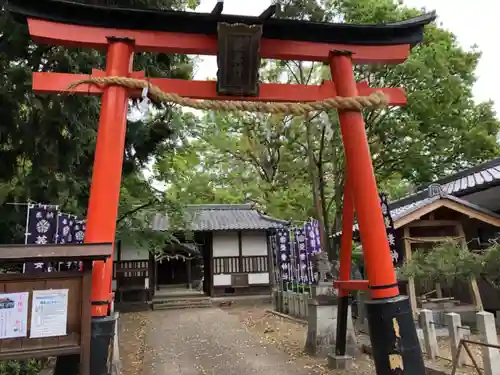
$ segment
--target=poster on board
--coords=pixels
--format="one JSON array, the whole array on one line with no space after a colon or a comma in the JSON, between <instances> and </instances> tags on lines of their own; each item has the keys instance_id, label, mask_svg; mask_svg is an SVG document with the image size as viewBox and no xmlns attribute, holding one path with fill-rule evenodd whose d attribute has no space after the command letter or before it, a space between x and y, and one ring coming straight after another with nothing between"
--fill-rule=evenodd
<instances>
[{"instance_id":1,"label":"poster on board","mask_svg":"<svg viewBox=\"0 0 500 375\"><path fill-rule=\"evenodd\" d=\"M60 336L65 336L67 333L68 296L68 289L62 289L58 290L41 290L33 291L30 338L40 338Z\"/></svg>"},{"instance_id":2,"label":"poster on board","mask_svg":"<svg viewBox=\"0 0 500 375\"><path fill-rule=\"evenodd\" d=\"M27 291L22 293L16 293L0 294L0 339L27 337L28 304L29 294Z\"/></svg>"}]
</instances>

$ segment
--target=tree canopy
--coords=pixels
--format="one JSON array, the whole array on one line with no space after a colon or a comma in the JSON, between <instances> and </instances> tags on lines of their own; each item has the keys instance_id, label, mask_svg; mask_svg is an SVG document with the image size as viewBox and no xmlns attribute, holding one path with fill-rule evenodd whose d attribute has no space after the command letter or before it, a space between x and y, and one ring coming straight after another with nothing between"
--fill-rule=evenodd
<instances>
[{"instance_id":1,"label":"tree canopy","mask_svg":"<svg viewBox=\"0 0 500 375\"><path fill-rule=\"evenodd\" d=\"M197 123L190 134L191 140L172 160L167 154L159 158L155 168L158 179L171 182L166 194L188 203L252 201L271 215L298 221L314 216L324 221L326 233L339 228L342 203L344 158L337 115L332 112L306 120L273 115L206 113L193 120ZM394 199L404 196L420 184L495 157L499 154L497 139L499 124L490 102L475 103L472 93L476 67L481 55L475 47L467 49L459 45L453 34L433 24L425 28L425 42L414 48L407 62L396 66L355 66L355 75L358 81L365 81L372 87L403 87L407 92L408 106L365 113L366 127L379 187ZM355 23L378 23L404 20L422 12L391 0L289 0L276 2L283 5L281 17ZM330 77L329 70L320 64L295 62L263 61L260 73L262 81L279 81L288 83L317 84ZM175 176L174 182L165 176Z\"/></svg>"},{"instance_id":2,"label":"tree canopy","mask_svg":"<svg viewBox=\"0 0 500 375\"><path fill-rule=\"evenodd\" d=\"M273 115L186 112L177 107L161 106L147 118L128 122L120 214L136 213L136 207L164 204L255 202L263 211L280 218L302 221L311 216L320 219L327 234L339 228L344 180L344 157L337 115L334 111L307 120ZM355 77L373 87L403 87L409 96L407 107L365 112L365 122L379 186L394 199L403 196L420 184L499 155L497 140L499 126L490 102L476 103L472 95L476 67L481 54L474 48L466 49L458 44L454 35L436 25L429 25L425 31L425 41L413 49L410 57L405 63L395 66L355 66ZM105 56L96 51L32 44L25 25L15 23L2 7L0 15L0 66L4 72L0 89L0 159L0 198L2 203L34 201L59 204L67 211L84 216L87 205L99 111L99 98L80 96L35 95L31 92L31 71L46 71L88 73L93 68L104 68ZM282 17L352 23L377 23L403 20L422 12L391 0L282 0ZM260 74L263 81L314 84L330 78L329 70L320 64L295 62L263 61ZM192 78L193 61L186 56L142 53L134 58L134 69L143 70L151 77ZM25 213L24 207L1 204L0 240L6 243L19 241ZM195 7L198 2L185 0L124 0L115 2L115 6L162 9ZM157 192L141 172L153 161L154 177L168 186L165 194ZM80 0L89 3L113 5L109 0Z\"/></svg>"},{"instance_id":3,"label":"tree canopy","mask_svg":"<svg viewBox=\"0 0 500 375\"><path fill-rule=\"evenodd\" d=\"M457 281L467 280L471 278L481 278L491 286L496 289L500 289L500 278L498 271L500 264L500 245L496 240L492 242L490 246L482 251L473 252L459 242L452 239L449 239L435 245L430 251L416 251L412 253L412 259L404 264L400 271L401 279L407 279L413 277L416 281L425 285L431 285L431 289L438 283L445 287L453 287Z\"/></svg>"},{"instance_id":4,"label":"tree canopy","mask_svg":"<svg viewBox=\"0 0 500 375\"><path fill-rule=\"evenodd\" d=\"M4 9L5 0L0 2L0 69L3 73L0 86L0 158L0 216L0 243L21 242L26 208L5 203L34 201L61 205L63 211L85 216L88 199L100 105L100 99L95 97L66 95L34 95L31 88L32 71L72 73L90 73L93 68L104 69L105 54L89 49L74 49L57 46L34 44L30 39L26 25L16 23ZM143 169L154 155L163 153L175 147L175 140L183 125L182 112L177 108L161 106L155 115L140 121L129 121L127 127L125 160L123 170L124 181L139 178ZM188 56L142 53L134 57L134 70L144 70L150 77L169 77L187 79L192 77L192 65ZM177 0L120 0L115 4L124 7L149 8L172 8L183 9L196 6L197 1ZM81 2L110 5L108 0L81 1ZM130 191L124 197L140 193L137 191ZM136 185L124 184L132 189ZM144 196L148 189L140 192Z\"/></svg>"}]
</instances>

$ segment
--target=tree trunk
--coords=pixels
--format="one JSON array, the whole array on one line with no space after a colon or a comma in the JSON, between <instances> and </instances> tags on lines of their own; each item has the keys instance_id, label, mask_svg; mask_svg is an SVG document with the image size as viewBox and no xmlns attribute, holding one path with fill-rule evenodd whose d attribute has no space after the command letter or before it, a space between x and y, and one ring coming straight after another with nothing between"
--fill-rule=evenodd
<instances>
[{"instance_id":1,"label":"tree trunk","mask_svg":"<svg viewBox=\"0 0 500 375\"><path fill-rule=\"evenodd\" d=\"M327 205L327 201L325 193L325 184L323 167L323 163L319 162L317 168L318 172L319 192L319 199L321 206L321 211L323 219L323 225L325 238L325 242L327 247L328 252L328 256L330 260L336 260L337 256L336 252L330 240L331 231L330 229L328 208Z\"/></svg>"},{"instance_id":2,"label":"tree trunk","mask_svg":"<svg viewBox=\"0 0 500 375\"><path fill-rule=\"evenodd\" d=\"M313 201L315 212L315 216L319 223L320 240L320 244L322 251L327 251L330 258L330 253L328 244L328 240L326 236L323 214L322 205L318 187L319 186L317 174L317 169L314 154L312 136L311 132L312 130L311 122L308 120L306 124L307 152L309 169L309 175L312 189Z\"/></svg>"}]
</instances>

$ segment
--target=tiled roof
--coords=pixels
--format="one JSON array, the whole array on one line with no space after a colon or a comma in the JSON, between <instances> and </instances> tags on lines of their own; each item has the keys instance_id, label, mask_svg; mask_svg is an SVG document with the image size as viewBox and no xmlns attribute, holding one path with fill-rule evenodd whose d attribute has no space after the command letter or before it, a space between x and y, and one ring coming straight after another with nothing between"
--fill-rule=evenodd
<instances>
[{"instance_id":1,"label":"tiled roof","mask_svg":"<svg viewBox=\"0 0 500 375\"><path fill-rule=\"evenodd\" d=\"M493 216L499 216L492 212L479 206L470 203L456 197L466 195L498 185L500 185L500 157L496 159L454 174L426 185L420 187L418 192L409 195L390 204L390 209L393 220L396 221L425 206L439 199L449 199L473 209L486 213ZM440 185L441 196L436 196L430 197L430 189L432 185ZM341 232L333 234L333 238L339 236ZM357 231L359 228L356 223L353 230Z\"/></svg>"},{"instance_id":2,"label":"tiled roof","mask_svg":"<svg viewBox=\"0 0 500 375\"><path fill-rule=\"evenodd\" d=\"M424 207L433 202L440 199L438 195L437 197L428 198L415 202L390 210L392 218L394 222L400 219L421 208ZM359 227L357 223L354 223L353 229L355 232L359 230ZM338 237L343 232L338 232L333 235L333 237Z\"/></svg>"},{"instance_id":3,"label":"tiled roof","mask_svg":"<svg viewBox=\"0 0 500 375\"><path fill-rule=\"evenodd\" d=\"M471 203L462 199L444 193L441 195L424 198L424 199L391 209L390 211L394 222L403 218L410 214L439 200L446 199L462 205L476 211L484 213L492 217L500 218L500 215L495 213L480 206ZM357 223L352 227L355 232L360 229ZM337 232L331 237L337 237L341 235L341 232Z\"/></svg>"},{"instance_id":4,"label":"tiled roof","mask_svg":"<svg viewBox=\"0 0 500 375\"><path fill-rule=\"evenodd\" d=\"M470 194L473 190L477 190L489 187L491 185L500 184L500 158L498 158L490 161L454 174L433 182L433 184L440 184L444 193L458 195ZM423 190L431 185L431 184L427 184L418 190Z\"/></svg>"},{"instance_id":5,"label":"tiled roof","mask_svg":"<svg viewBox=\"0 0 500 375\"><path fill-rule=\"evenodd\" d=\"M425 199L403 206L391 209L391 213L394 221L398 220L421 208L426 206L438 200L444 199L449 200L476 211L481 212L492 217L500 218L500 215L492 211L478 205L472 203L463 199L456 197L452 195L443 193L443 194L439 196L429 197Z\"/></svg>"},{"instance_id":6,"label":"tiled roof","mask_svg":"<svg viewBox=\"0 0 500 375\"><path fill-rule=\"evenodd\" d=\"M422 200L405 205L397 208L391 209L391 215L394 221L401 219L413 212L430 204L440 199L441 199L440 195L435 197L429 197Z\"/></svg>"},{"instance_id":7,"label":"tiled roof","mask_svg":"<svg viewBox=\"0 0 500 375\"><path fill-rule=\"evenodd\" d=\"M500 184L500 157L488 162L454 174L426 185L421 186L416 193L411 194L390 204L391 209L398 209L412 204L416 204L429 197L429 190L432 185L439 185L442 193L446 195L450 195L459 197L492 187Z\"/></svg>"},{"instance_id":8,"label":"tiled roof","mask_svg":"<svg viewBox=\"0 0 500 375\"><path fill-rule=\"evenodd\" d=\"M231 205L223 204L209 204L207 205L188 205L186 211L189 219L186 219L188 227L187 229L193 231L214 231L237 230L265 230L284 227L290 224L286 221L272 218L261 213L250 204ZM153 219L152 230L163 231L168 229L168 218L165 214L157 213Z\"/></svg>"}]
</instances>

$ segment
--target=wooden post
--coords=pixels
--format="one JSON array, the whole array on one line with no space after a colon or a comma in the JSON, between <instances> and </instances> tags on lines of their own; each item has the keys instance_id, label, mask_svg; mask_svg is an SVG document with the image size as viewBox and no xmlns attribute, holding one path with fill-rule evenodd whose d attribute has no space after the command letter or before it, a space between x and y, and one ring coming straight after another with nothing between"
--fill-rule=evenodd
<instances>
[{"instance_id":1,"label":"wooden post","mask_svg":"<svg viewBox=\"0 0 500 375\"><path fill-rule=\"evenodd\" d=\"M266 235L267 257L267 263L269 275L270 284L271 290L274 290L277 286L277 280L274 264L274 254L271 242L271 233L270 231L266 231Z\"/></svg>"},{"instance_id":2,"label":"wooden post","mask_svg":"<svg viewBox=\"0 0 500 375\"><path fill-rule=\"evenodd\" d=\"M153 289L157 291L160 289L158 281L158 271L159 261L155 259L154 266L154 284Z\"/></svg>"},{"instance_id":3,"label":"wooden post","mask_svg":"<svg viewBox=\"0 0 500 375\"><path fill-rule=\"evenodd\" d=\"M481 297L476 278L472 277L470 280L469 288L470 286L471 294L473 299L473 303L476 307L476 311L483 311L483 306ZM468 247L465 234L462 223L456 225L457 234L460 238L460 241L462 248L468 250Z\"/></svg>"},{"instance_id":4,"label":"wooden post","mask_svg":"<svg viewBox=\"0 0 500 375\"><path fill-rule=\"evenodd\" d=\"M81 304L81 341L82 339L80 358L80 374L84 375L90 373L91 340L92 335L91 324L91 309L92 277L92 260L85 260L83 263L83 272Z\"/></svg>"},{"instance_id":5,"label":"wooden post","mask_svg":"<svg viewBox=\"0 0 500 375\"><path fill-rule=\"evenodd\" d=\"M154 255L150 252L149 256L148 267L148 274L147 274L149 279L148 292L148 300L151 300L154 294L155 290L155 259Z\"/></svg>"},{"instance_id":6,"label":"wooden post","mask_svg":"<svg viewBox=\"0 0 500 375\"><path fill-rule=\"evenodd\" d=\"M191 266L191 259L189 258L187 258L186 263L187 269L188 287L189 290L192 290L192 283Z\"/></svg>"},{"instance_id":7,"label":"wooden post","mask_svg":"<svg viewBox=\"0 0 500 375\"><path fill-rule=\"evenodd\" d=\"M436 297L439 298L443 298L442 287L441 288L441 283L437 282L435 284L436 293Z\"/></svg>"},{"instance_id":8,"label":"wooden post","mask_svg":"<svg viewBox=\"0 0 500 375\"><path fill-rule=\"evenodd\" d=\"M415 285L415 281L413 277L408 277L408 287L407 289L410 300L412 312L413 316L416 317L418 313L418 309L417 305ZM405 258L405 262L409 262L412 258L412 254L410 238L410 227L404 227L404 244Z\"/></svg>"}]
</instances>

